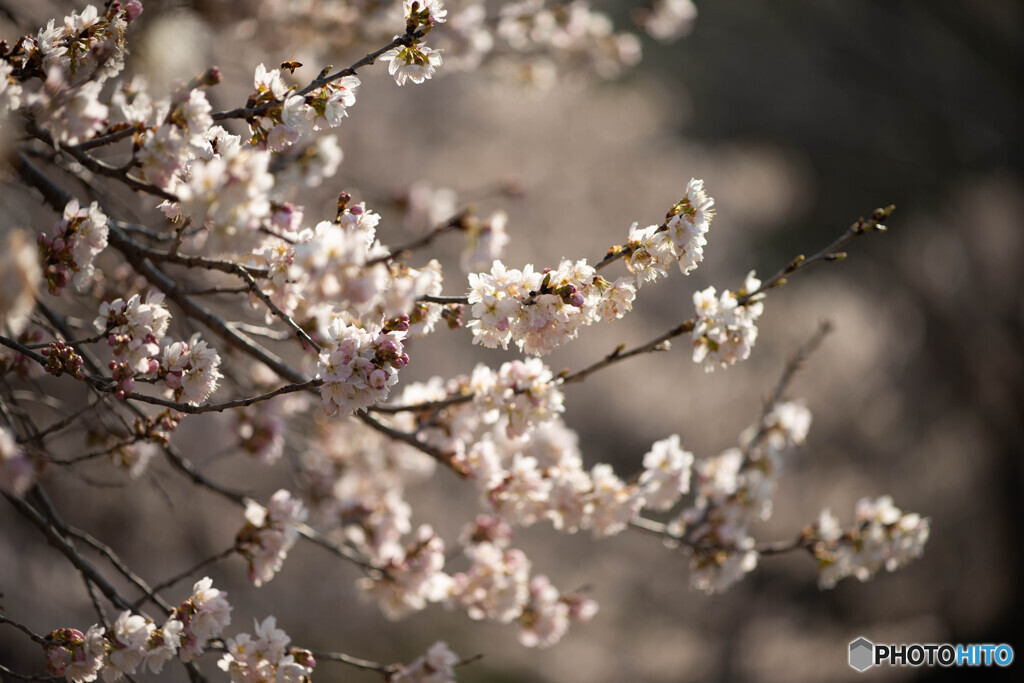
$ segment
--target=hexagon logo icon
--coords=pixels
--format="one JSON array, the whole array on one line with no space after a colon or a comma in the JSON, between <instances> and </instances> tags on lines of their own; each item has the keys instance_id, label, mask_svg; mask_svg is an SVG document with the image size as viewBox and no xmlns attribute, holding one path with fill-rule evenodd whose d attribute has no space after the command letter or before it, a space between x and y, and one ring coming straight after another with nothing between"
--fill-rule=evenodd
<instances>
[{"instance_id":1,"label":"hexagon logo icon","mask_svg":"<svg viewBox=\"0 0 1024 683\"><path fill-rule=\"evenodd\" d=\"M851 642L849 646L849 663L850 667L860 672L862 672L874 665L873 658L873 652L874 646L872 642L863 637L859 638Z\"/></svg>"}]
</instances>

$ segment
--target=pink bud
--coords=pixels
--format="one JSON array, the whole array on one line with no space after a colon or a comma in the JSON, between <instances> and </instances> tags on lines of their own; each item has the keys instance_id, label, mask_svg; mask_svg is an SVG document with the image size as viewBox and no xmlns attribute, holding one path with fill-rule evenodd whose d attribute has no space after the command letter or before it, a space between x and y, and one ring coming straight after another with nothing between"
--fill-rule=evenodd
<instances>
[{"instance_id":1,"label":"pink bud","mask_svg":"<svg viewBox=\"0 0 1024 683\"><path fill-rule=\"evenodd\" d=\"M133 21L143 12L142 4L136 0L131 0L125 7L126 19L130 24Z\"/></svg>"}]
</instances>

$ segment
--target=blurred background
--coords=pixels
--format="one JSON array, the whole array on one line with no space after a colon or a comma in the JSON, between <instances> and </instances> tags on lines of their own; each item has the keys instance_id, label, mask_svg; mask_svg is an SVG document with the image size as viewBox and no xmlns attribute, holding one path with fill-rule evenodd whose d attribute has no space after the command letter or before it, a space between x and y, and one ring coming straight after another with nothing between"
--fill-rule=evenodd
<instances>
[{"instance_id":1,"label":"blurred background","mask_svg":"<svg viewBox=\"0 0 1024 683\"><path fill-rule=\"evenodd\" d=\"M677 274L643 291L627 319L586 329L580 341L546 359L553 370L582 367L623 343L640 343L692 316L691 293L705 287L736 288L751 268L767 277L799 253L812 254L873 208L896 203L888 233L859 239L845 262L817 266L769 295L752 359L711 375L690 362L688 345L619 364L568 390L566 421L579 432L586 463L611 462L623 476L636 470L650 443L676 432L699 459L735 445L739 432L754 420L790 355L826 319L836 327L791 386L788 396L805 399L815 418L806 448L786 465L772 519L756 533L761 541L789 539L827 507L848 523L858 498L891 493L900 508L931 517L932 533L924 557L898 572L820 592L812 561L802 554L763 558L757 571L727 593L710 597L689 589L686 557L651 538L628 533L606 541L563 536L543 525L519 533L516 541L559 588L587 587L602 611L550 650L523 649L511 628L478 623L438 607L393 624L355 594L356 569L301 543L272 583L254 590L237 558L208 570L236 606L232 633L271 613L297 644L384 661L409 661L441 638L461 655L486 654L458 674L466 682L789 681L854 680L846 661L847 643L861 635L877 643L992 642L1022 646L1024 339L1024 177L1021 128L1024 99L1024 6L1014 0L911 3L790 0L768 3L719 0L698 3L700 14L688 38L664 46L645 39L643 63L610 82L566 82L541 91L466 73L398 89L381 67L363 70L358 102L338 132L346 156L339 173L305 209L308 224L333 216L336 193L345 188L383 214L380 236L387 244L408 240L392 200L418 180L453 190L485 211L502 208L510 214L507 264L555 265L562 256L595 260L625 238L630 222L658 223L692 177L703 178L717 206L703 265L686 279ZM97 534L153 581L229 546L242 518L238 511L160 471L112 495L54 472L50 495L76 524ZM187 75L218 63L226 79L210 96L217 111L245 97L255 63L298 58L310 79L321 63L245 20L258 3L148 3L135 39L154 74L177 65ZM0 605L39 632L94 621L79 578L9 507L0 509ZM467 372L481 359L495 366L513 355L469 349L466 331L444 331L411 346L403 381ZM416 517L452 534L477 508L472 488L442 471L411 495ZM290 481L288 469L238 474L240 460L225 458L211 464L210 475L269 494ZM225 424L206 416L189 422L177 443L200 463ZM18 633L0 630L0 660L21 671L40 670L41 658ZM446 264L446 293L460 294L455 239L430 251ZM950 671L894 668L871 671L876 680L937 680ZM375 680L374 676L323 663L316 680ZM3 31L8 41L79 3L57 3L57 10ZM512 180L525 190L521 198L497 196L486 190ZM622 23L628 19L630 3L596 3ZM359 46L324 58L346 65L365 52ZM173 603L187 596L185 585L168 595Z\"/></svg>"}]
</instances>

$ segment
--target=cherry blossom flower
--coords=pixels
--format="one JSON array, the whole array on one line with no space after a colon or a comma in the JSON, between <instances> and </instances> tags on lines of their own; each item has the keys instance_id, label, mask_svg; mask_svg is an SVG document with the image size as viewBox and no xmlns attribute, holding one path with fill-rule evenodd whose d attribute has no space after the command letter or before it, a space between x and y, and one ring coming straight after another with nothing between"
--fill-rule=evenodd
<instances>
[{"instance_id":1,"label":"cherry blossom flower","mask_svg":"<svg viewBox=\"0 0 1024 683\"><path fill-rule=\"evenodd\" d=\"M21 333L27 325L32 311L35 306L35 297L42 274L38 259L38 252L25 231L19 229L10 231L0 247L0 330L5 330L15 336Z\"/></svg>"},{"instance_id":2,"label":"cherry blossom flower","mask_svg":"<svg viewBox=\"0 0 1024 683\"><path fill-rule=\"evenodd\" d=\"M645 501L645 507L657 510L668 510L679 500L681 495L689 492L690 482L690 468L693 462L693 454L681 448L678 435L673 435L668 438L654 443L643 459L644 470L638 481Z\"/></svg>"},{"instance_id":3,"label":"cherry blossom flower","mask_svg":"<svg viewBox=\"0 0 1024 683\"><path fill-rule=\"evenodd\" d=\"M703 363L705 371L711 372L717 367L725 368L749 357L758 334L756 323L763 311L763 304L758 295L743 305L738 304L739 296L757 291L761 283L751 271L747 276L742 290L737 294L726 289L717 299L715 287L710 287L693 295L694 304L697 311L697 321L691 334L694 346L693 359L695 363Z\"/></svg>"},{"instance_id":4,"label":"cherry blossom flower","mask_svg":"<svg viewBox=\"0 0 1024 683\"><path fill-rule=\"evenodd\" d=\"M228 673L230 680L243 683L274 680L283 683L297 683L308 681L316 662L308 651L296 648L288 648L291 638L276 626L276 617L268 616L263 621L254 623L255 637L247 633L242 633L226 641L227 653L218 661L218 667Z\"/></svg>"},{"instance_id":5,"label":"cherry blossom flower","mask_svg":"<svg viewBox=\"0 0 1024 683\"><path fill-rule=\"evenodd\" d=\"M551 420L555 415L564 412L564 396L555 383L553 373L538 359L534 358L523 361L513 361L502 365L496 373L482 364L476 365L469 383L474 395L474 402L484 410L483 418L486 423L493 424L500 419L504 423L509 438L520 436L541 423Z\"/></svg>"},{"instance_id":6,"label":"cherry blossom flower","mask_svg":"<svg viewBox=\"0 0 1024 683\"><path fill-rule=\"evenodd\" d=\"M389 63L389 73L394 77L397 84L401 86L410 81L418 85L431 78L442 63L442 58L439 50L435 50L423 45L413 45L394 48L382 54L378 59Z\"/></svg>"},{"instance_id":7,"label":"cherry blossom flower","mask_svg":"<svg viewBox=\"0 0 1024 683\"><path fill-rule=\"evenodd\" d=\"M698 10L691 0L653 0L650 9L641 14L640 24L649 35L659 41L668 42L690 33Z\"/></svg>"},{"instance_id":8,"label":"cherry blossom flower","mask_svg":"<svg viewBox=\"0 0 1024 683\"><path fill-rule=\"evenodd\" d=\"M725 590L757 566L758 556L749 528L754 521L769 519L784 457L804 442L811 419L809 411L800 403L784 402L775 404L761 421L744 431L740 438L741 448L730 448L715 457L700 462L693 468L697 484L697 497L692 506L685 509L667 527L674 537L687 539L691 552L691 584L699 590L711 593Z\"/></svg>"},{"instance_id":9,"label":"cherry blossom flower","mask_svg":"<svg viewBox=\"0 0 1024 683\"><path fill-rule=\"evenodd\" d=\"M64 676L69 683L89 683L97 678L100 671L105 665L106 650L105 629L98 625L94 625L84 634L76 629L67 628L59 629L48 634L45 650L48 673L58 676Z\"/></svg>"},{"instance_id":10,"label":"cherry blossom flower","mask_svg":"<svg viewBox=\"0 0 1024 683\"><path fill-rule=\"evenodd\" d=\"M18 445L12 433L0 425L0 491L18 497L23 496L33 484L35 479L35 473L31 462L25 453Z\"/></svg>"},{"instance_id":11,"label":"cherry blossom flower","mask_svg":"<svg viewBox=\"0 0 1024 683\"><path fill-rule=\"evenodd\" d=\"M394 620L423 609L428 603L442 601L448 597L452 586L452 578L442 571L445 565L444 542L429 525L422 525L418 529L412 542L396 556L392 557L383 565L381 575L368 577L359 580L358 585L367 597L375 600L387 617Z\"/></svg>"},{"instance_id":12,"label":"cherry blossom flower","mask_svg":"<svg viewBox=\"0 0 1024 683\"><path fill-rule=\"evenodd\" d=\"M137 293L125 301L121 298L101 304L98 317L94 321L94 326L97 330L106 331L108 343L123 367L110 367L119 372L119 391L129 394L134 384L130 377L135 373L146 374L157 372L159 364L155 357L160 352L160 344L169 324L170 315L163 303L163 293L150 292L145 303Z\"/></svg>"},{"instance_id":13,"label":"cherry blossom flower","mask_svg":"<svg viewBox=\"0 0 1024 683\"><path fill-rule=\"evenodd\" d=\"M392 683L455 683L456 679L454 669L460 662L459 656L453 652L445 642L439 641L432 644L425 654L403 667L391 677Z\"/></svg>"},{"instance_id":14,"label":"cherry blossom flower","mask_svg":"<svg viewBox=\"0 0 1024 683\"><path fill-rule=\"evenodd\" d=\"M304 504L282 488L272 496L266 508L250 500L245 512L246 525L239 533L239 552L245 556L249 566L249 577L253 584L258 587L272 579L281 568L288 552L293 546L298 537L298 527L309 516Z\"/></svg>"},{"instance_id":15,"label":"cherry blossom flower","mask_svg":"<svg viewBox=\"0 0 1024 683\"><path fill-rule=\"evenodd\" d=\"M106 217L94 201L87 209L79 209L78 199L72 199L65 207L62 218L53 228L50 234L43 234L38 239L40 255L44 264L46 280L51 294L57 295L71 279L79 291L83 291L91 281L94 270L93 260L107 245L108 230Z\"/></svg>"},{"instance_id":16,"label":"cherry blossom flower","mask_svg":"<svg viewBox=\"0 0 1024 683\"><path fill-rule=\"evenodd\" d=\"M147 643L155 630L153 623L139 615L134 615L127 610L120 614L108 636L110 647L108 655L108 665L103 671L104 681L115 681L127 674L133 674L137 668L145 660Z\"/></svg>"},{"instance_id":17,"label":"cherry blossom flower","mask_svg":"<svg viewBox=\"0 0 1024 683\"><path fill-rule=\"evenodd\" d=\"M212 580L207 576L194 584L192 595L175 611L174 618L182 623L179 657L184 663L190 661L203 652L207 640L218 637L231 622L230 616L232 609L226 598L227 593L212 587Z\"/></svg>"},{"instance_id":18,"label":"cherry blossom flower","mask_svg":"<svg viewBox=\"0 0 1024 683\"><path fill-rule=\"evenodd\" d=\"M810 532L811 549L819 564L818 586L832 589L840 580L852 576L863 582L869 580L883 567L888 571L894 571L921 556L930 534L930 520L915 513L904 513L894 505L891 496L883 496L877 499L863 498L856 505L855 524L844 532L830 510L824 510Z\"/></svg>"},{"instance_id":19,"label":"cherry blossom flower","mask_svg":"<svg viewBox=\"0 0 1024 683\"><path fill-rule=\"evenodd\" d=\"M181 636L184 626L182 622L172 617L160 628L152 631L146 649L144 663L152 673L160 673L164 665L176 655L181 642Z\"/></svg>"},{"instance_id":20,"label":"cherry blossom flower","mask_svg":"<svg viewBox=\"0 0 1024 683\"><path fill-rule=\"evenodd\" d=\"M210 348L197 332L186 342L176 342L164 347L159 370L166 385L172 390L175 400L182 400L193 405L198 405L216 390L217 383L222 376L219 370L220 356L214 349Z\"/></svg>"},{"instance_id":21,"label":"cherry blossom flower","mask_svg":"<svg viewBox=\"0 0 1024 683\"><path fill-rule=\"evenodd\" d=\"M345 416L355 411L387 398L390 388L398 382L397 372L409 362L401 341L406 333L377 327L365 330L336 319L329 326L327 344L319 356L318 375L324 382L321 388L322 408L325 414Z\"/></svg>"},{"instance_id":22,"label":"cherry blossom flower","mask_svg":"<svg viewBox=\"0 0 1024 683\"><path fill-rule=\"evenodd\" d=\"M497 211L490 216L486 222L474 222L467 231L467 244L460 257L460 266L464 273L478 272L487 270L495 260L500 260L506 246L510 240L506 232L506 226L508 219L507 213L503 211Z\"/></svg>"}]
</instances>

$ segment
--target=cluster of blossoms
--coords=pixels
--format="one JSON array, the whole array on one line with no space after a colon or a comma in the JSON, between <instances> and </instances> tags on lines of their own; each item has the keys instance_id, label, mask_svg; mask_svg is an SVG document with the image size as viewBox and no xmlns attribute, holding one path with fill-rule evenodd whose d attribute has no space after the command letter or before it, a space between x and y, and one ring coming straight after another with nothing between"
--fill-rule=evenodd
<instances>
[{"instance_id":1,"label":"cluster of blossoms","mask_svg":"<svg viewBox=\"0 0 1024 683\"><path fill-rule=\"evenodd\" d=\"M95 680L101 671L105 681L115 681L135 673L141 665L156 674L176 655L186 663L203 652L208 639L219 637L230 621L231 607L226 600L226 593L213 588L209 577L194 583L192 595L171 614L163 626L158 628L151 620L126 610L120 614L109 632L100 625L92 625L86 633L70 628L57 629L48 635L45 646L48 673L66 678L69 683L87 683Z\"/></svg>"},{"instance_id":2,"label":"cluster of blossoms","mask_svg":"<svg viewBox=\"0 0 1024 683\"><path fill-rule=\"evenodd\" d=\"M230 623L231 606L226 599L226 593L214 588L209 577L194 584L192 595L171 614L162 626L157 627L150 619L127 610L121 612L109 632L101 625L93 625L84 633L74 628L61 628L48 633L44 646L48 674L64 677L69 683L92 683L102 674L104 681L116 681L146 669L155 674L161 673L165 664L177 656L182 662L189 662L204 652L209 640L219 638ZM257 683L265 681L284 683L299 683L309 680L317 662L308 650L289 646L291 638L277 626L275 617L270 616L261 621L254 622L254 634L241 633L224 641L226 652L218 662L219 668L226 672L233 683ZM443 642L437 642L422 656L395 672L390 680L412 683L455 683L454 667L460 664L458 656Z\"/></svg>"},{"instance_id":3,"label":"cluster of blossoms","mask_svg":"<svg viewBox=\"0 0 1024 683\"><path fill-rule=\"evenodd\" d=\"M496 39L519 58L509 61L501 71L510 71L522 81L542 87L549 87L554 84L559 70L574 72L595 73L602 78L612 78L641 60L641 43L634 34L624 32L616 33L611 19L605 14L593 10L588 2L581 0L565 3L547 2L543 0L520 0L522 1L502 4L494 34Z\"/></svg>"},{"instance_id":4,"label":"cluster of blossoms","mask_svg":"<svg viewBox=\"0 0 1024 683\"><path fill-rule=\"evenodd\" d=\"M756 295L741 306L738 302L739 298L756 292L762 286L752 270L747 276L742 290L736 293L726 290L717 296L713 286L693 294L693 299L697 314L696 323L692 332L694 363L703 363L706 371L711 372L717 367L725 368L749 357L758 334L756 323L763 311L762 295Z\"/></svg>"},{"instance_id":5,"label":"cluster of blossoms","mask_svg":"<svg viewBox=\"0 0 1024 683\"><path fill-rule=\"evenodd\" d=\"M164 347L158 372L172 392L173 398L177 401L183 401L193 405L198 405L216 389L217 383L222 376L219 370L220 356L215 350L208 347L207 343L199 338L199 333L195 333L188 342L178 341Z\"/></svg>"},{"instance_id":6,"label":"cluster of blossoms","mask_svg":"<svg viewBox=\"0 0 1024 683\"><path fill-rule=\"evenodd\" d=\"M435 461L420 451L389 439L355 421L319 419L316 423L316 438L304 454L302 464L310 480L308 496L312 514L318 527L340 529L342 540L351 544L374 563L383 564L406 554L405 536L412 531L411 509L404 496L407 487L432 477L436 465Z\"/></svg>"},{"instance_id":7,"label":"cluster of blossoms","mask_svg":"<svg viewBox=\"0 0 1024 683\"><path fill-rule=\"evenodd\" d=\"M497 372L483 364L478 364L472 373L470 385L476 405L483 411L482 418L485 423L506 422L506 433L510 439L524 434L535 425L549 421L564 411L564 395L559 391L550 370L540 359L532 358L525 361L513 361L502 365Z\"/></svg>"},{"instance_id":8,"label":"cluster of blossoms","mask_svg":"<svg viewBox=\"0 0 1024 683\"><path fill-rule=\"evenodd\" d=\"M219 370L221 356L195 333L188 342L180 341L167 344L161 354L161 343L168 329L171 315L163 303L163 293L149 292L144 302L139 294L132 295L127 301L121 298L101 304L98 317L94 321L95 328L104 333L115 357L110 363L110 368L117 383L117 397L124 398L134 390L136 375L152 375L161 380L176 400L182 400L194 405L201 403L216 389L218 381L222 376Z\"/></svg>"},{"instance_id":9,"label":"cluster of blossoms","mask_svg":"<svg viewBox=\"0 0 1024 683\"><path fill-rule=\"evenodd\" d=\"M502 623L517 623L519 627L519 641L527 647L546 647L557 643L567 632L571 622L587 622L597 613L597 603L576 593L562 593L542 574L531 575L531 562L521 550L508 547L513 531L498 517L483 515L463 530L461 537L465 554L472 564L465 572L459 572L452 577L451 601L465 609L472 620L488 619Z\"/></svg>"},{"instance_id":10,"label":"cluster of blossoms","mask_svg":"<svg viewBox=\"0 0 1024 683\"><path fill-rule=\"evenodd\" d=\"M639 229L637 222L630 227L627 245L624 251L628 268L635 274L638 286L667 275L668 269L675 262L684 276L693 271L703 259L703 249L707 242L706 236L713 216L714 200L704 192L704 180L690 179L684 197L669 210L664 226L654 225Z\"/></svg>"},{"instance_id":11,"label":"cluster of blossoms","mask_svg":"<svg viewBox=\"0 0 1024 683\"><path fill-rule=\"evenodd\" d=\"M278 461L284 451L286 425L296 414L304 411L308 404L307 397L299 395L282 397L283 400L261 402L247 407L237 409L234 414L239 447L246 453L268 467ZM264 378L256 384L269 389L276 377L267 371L272 377Z\"/></svg>"},{"instance_id":12,"label":"cluster of blossoms","mask_svg":"<svg viewBox=\"0 0 1024 683\"><path fill-rule=\"evenodd\" d=\"M616 475L608 464L596 464L589 472L584 469L575 434L559 420L553 420L524 437L509 440L499 433L486 434L469 447L466 458L468 467L473 473L483 503L503 518L517 525L527 526L546 519L557 529L570 533L588 529L596 539L621 533L645 508L668 509L689 489L689 469L693 456L680 448L678 437L672 437L655 443L644 459L644 470L635 482L626 482Z\"/></svg>"},{"instance_id":13,"label":"cluster of blossoms","mask_svg":"<svg viewBox=\"0 0 1024 683\"><path fill-rule=\"evenodd\" d=\"M19 88L6 88L4 94L8 102L1 109L14 109L18 104L28 107L39 122L45 126L57 141L73 145L103 130L108 114L108 107L99 100L103 82L121 71L124 65L126 27L142 12L141 3L133 0L125 5L110 4L102 16L94 6L88 6L82 13L72 12L60 26L52 20L34 36L23 36L7 59L11 66L17 66L22 80L35 77L43 81L43 88L22 95Z\"/></svg>"},{"instance_id":14,"label":"cluster of blossoms","mask_svg":"<svg viewBox=\"0 0 1024 683\"><path fill-rule=\"evenodd\" d=\"M346 416L353 412L370 406L387 398L391 387L398 382L397 372L410 361L401 342L406 333L399 324L385 323L367 330L346 323L336 318L328 327L327 347L319 354L318 376L323 382L321 388L322 408L325 414Z\"/></svg>"},{"instance_id":15,"label":"cluster of blossoms","mask_svg":"<svg viewBox=\"0 0 1024 683\"><path fill-rule=\"evenodd\" d=\"M170 314L163 303L164 295L159 292L150 292L144 302L139 294L132 295L127 301L121 298L101 304L98 315L94 322L94 327L107 335L107 340L117 361L110 362L118 383L118 397L123 398L134 390L134 374L155 374L161 366L157 357L160 351L160 342L166 333L170 322Z\"/></svg>"},{"instance_id":16,"label":"cluster of blossoms","mask_svg":"<svg viewBox=\"0 0 1024 683\"><path fill-rule=\"evenodd\" d=\"M531 646L551 645L563 635L571 621L586 621L596 610L596 604L577 595L557 593L544 576L531 576L531 563L520 550L508 548L513 531L501 516L481 516L465 529L459 540L470 565L464 572L446 573L446 544L429 525L422 525L412 532L411 510L403 495L407 486L432 476L434 462L413 448L392 442L358 423L333 421L320 422L322 432L315 448L310 449L303 463L312 476L311 503L319 523L340 529L343 537L379 568L357 583L365 596L375 601L387 616L396 620L436 602L465 609L471 618L520 624L520 640ZM553 458L558 446L551 442L548 446ZM407 390L403 401L418 395ZM469 404L468 409L480 413Z\"/></svg>"},{"instance_id":17,"label":"cluster of blossoms","mask_svg":"<svg viewBox=\"0 0 1024 683\"><path fill-rule=\"evenodd\" d=\"M247 559L249 567L249 577L253 584L258 587L271 580L283 565L289 551L297 540L299 525L307 519L308 511L301 501L293 497L287 490L281 489L272 496L266 508L253 501L248 502L245 512L246 525L239 532L237 538L238 551Z\"/></svg>"},{"instance_id":18,"label":"cluster of blossoms","mask_svg":"<svg viewBox=\"0 0 1024 683\"><path fill-rule=\"evenodd\" d=\"M44 269L44 274L50 293L57 296L72 278L77 290L82 291L90 282L94 271L93 260L107 246L108 230L106 217L94 201L88 208L80 209L78 199L73 199L65 207L62 218L54 227L51 234L39 234L38 241L40 256Z\"/></svg>"},{"instance_id":19,"label":"cluster of blossoms","mask_svg":"<svg viewBox=\"0 0 1024 683\"><path fill-rule=\"evenodd\" d=\"M595 270L585 259L574 262L566 259L556 268L537 272L529 263L521 270L507 268L499 261L493 262L490 272L469 274L470 291L468 297L474 319L465 324L474 334L473 341L489 348L506 347L513 340L522 352L535 355L546 355L560 345L577 337L580 328L598 321L619 318L630 310L636 289L623 277L613 284L597 275Z\"/></svg>"},{"instance_id":20,"label":"cluster of blossoms","mask_svg":"<svg viewBox=\"0 0 1024 683\"><path fill-rule=\"evenodd\" d=\"M244 253L258 247L263 239L260 229L271 214L269 195L274 186L274 179L269 170L270 154L266 151L248 147L240 147L222 151L208 159L197 159L190 163L190 179L176 188L182 212L198 224L210 230L206 249L214 253Z\"/></svg>"},{"instance_id":21,"label":"cluster of blossoms","mask_svg":"<svg viewBox=\"0 0 1024 683\"><path fill-rule=\"evenodd\" d=\"M381 217L361 203L350 207L346 206L335 222L321 221L314 228L297 231L287 229L281 230L281 237L268 240L253 255L252 264L268 268L268 278L264 285L265 291L282 311L301 320L316 321L320 318L328 318L338 304L366 315L378 304L388 284L388 268L382 263L368 263L389 253L376 240L376 227Z\"/></svg>"},{"instance_id":22,"label":"cluster of blossoms","mask_svg":"<svg viewBox=\"0 0 1024 683\"><path fill-rule=\"evenodd\" d=\"M883 496L875 500L863 498L856 505L854 526L844 531L837 518L827 509L821 512L818 520L804 535L818 563L818 583L823 588L832 588L842 579L852 576L863 582L869 580L883 567L890 572L906 565L912 560L921 556L930 533L930 520L915 513L904 514L894 505L891 496Z\"/></svg>"},{"instance_id":23,"label":"cluster of blossoms","mask_svg":"<svg viewBox=\"0 0 1024 683\"><path fill-rule=\"evenodd\" d=\"M33 484L35 479L34 467L26 454L19 446L12 433L4 427L0 427L0 491L17 497L23 496Z\"/></svg>"},{"instance_id":24,"label":"cluster of blossoms","mask_svg":"<svg viewBox=\"0 0 1024 683\"><path fill-rule=\"evenodd\" d=\"M291 639L284 631L276 627L276 617L268 616L261 622L254 622L255 637L247 633L242 633L226 641L227 652L218 662L218 667L227 673L233 683L261 683L265 681L277 681L281 683L298 683L308 681L316 662L309 650L288 647Z\"/></svg>"},{"instance_id":25,"label":"cluster of blossoms","mask_svg":"<svg viewBox=\"0 0 1024 683\"><path fill-rule=\"evenodd\" d=\"M480 516L475 523L468 526L461 536L464 554L471 564L465 571L450 575L445 572L445 545L428 525L421 526L408 546L381 566L379 574L360 579L359 584L366 596L375 599L387 617L397 619L424 608L428 603L442 603L465 610L471 619L519 624L520 640L524 645L544 647L554 644L564 636L572 621L586 622L597 612L596 603L577 594L561 594L544 575L531 575L531 562L521 550L508 547L512 530L498 517Z\"/></svg>"},{"instance_id":26,"label":"cluster of blossoms","mask_svg":"<svg viewBox=\"0 0 1024 683\"><path fill-rule=\"evenodd\" d=\"M398 417L395 425L418 434L426 444L451 457L456 464L471 474L484 506L510 522L524 527L546 519L556 528L571 533L587 529L597 538L618 534L645 508L662 510L671 508L688 489L693 456L680 447L677 435L655 443L644 459L644 470L634 483L621 480L607 464L596 464L589 472L584 469L576 434L561 421L562 395L547 368L537 359L505 363L497 372L478 365L471 378L457 377L445 384L439 377L427 383L406 386L399 405L426 405L424 415ZM473 395L473 402L443 405L454 396ZM429 407L438 402L443 404L436 409Z\"/></svg>"},{"instance_id":27,"label":"cluster of blossoms","mask_svg":"<svg viewBox=\"0 0 1024 683\"><path fill-rule=\"evenodd\" d=\"M35 296L42 273L38 260L38 252L24 230L11 230L0 245L0 329L19 336L25 328L35 304Z\"/></svg>"},{"instance_id":28,"label":"cluster of blossoms","mask_svg":"<svg viewBox=\"0 0 1024 683\"><path fill-rule=\"evenodd\" d=\"M123 5L109 6L102 17L95 6L89 5L81 13L73 12L65 18L63 25L59 26L51 18L45 29L41 29L36 37L23 39L20 50L15 51L22 54L22 68L33 67L42 73L49 73L56 68L65 74L70 85L77 86L89 80L102 82L119 73L124 68L125 33L129 23L138 17L143 10L140 2L133 0Z\"/></svg>"},{"instance_id":29,"label":"cluster of blossoms","mask_svg":"<svg viewBox=\"0 0 1024 683\"><path fill-rule=\"evenodd\" d=\"M154 416L138 417L134 423L131 436L127 437L114 431L89 431L89 440L106 447L110 452L110 459L115 466L127 472L130 478L137 479L143 474L154 456L159 452L161 446L170 445L171 434L177 427L183 415L174 410L166 410Z\"/></svg>"},{"instance_id":30,"label":"cluster of blossoms","mask_svg":"<svg viewBox=\"0 0 1024 683\"><path fill-rule=\"evenodd\" d=\"M428 54L443 52L445 69L458 72L486 69L489 73L517 83L542 88L551 88L561 76L613 78L640 61L642 50L639 38L633 33L617 30L610 17L584 0L564 2L533 0L493 4L475 0L427 0L396 2L352 2L322 3L261 0L254 9L262 16L261 26L274 27L275 34L292 33L304 40L308 48L321 55L332 54L358 40L376 42L392 37L395 25L404 18L407 30L428 33L436 24L445 23L436 37L437 48ZM648 10L633 12L638 27L660 41L670 41L687 33L697 12L690 0L654 0Z\"/></svg>"},{"instance_id":31,"label":"cluster of blossoms","mask_svg":"<svg viewBox=\"0 0 1024 683\"><path fill-rule=\"evenodd\" d=\"M388 260L389 252L376 239L376 229L381 217L362 203L349 206L347 195L343 195L341 209L333 222L322 221L313 228L298 231L282 230L281 237L270 238L250 258L252 265L267 268L264 290L281 311L304 323L304 327L320 338L328 338L333 334L329 328L339 309L344 309L351 318L358 315L367 329L382 318L403 320L395 329L405 326L409 336L418 336L430 333L441 316L442 306L420 300L424 295L440 295L442 287L441 265L434 259L419 269Z\"/></svg>"},{"instance_id":32,"label":"cluster of blossoms","mask_svg":"<svg viewBox=\"0 0 1024 683\"><path fill-rule=\"evenodd\" d=\"M629 269L635 276L635 287L627 277L612 283L597 275L596 269L584 261L563 260L557 268L537 272L529 263L521 270L509 269L499 261L494 261L489 272L473 273L469 276L470 291L468 297L474 319L466 323L474 335L474 341L490 348L503 347L514 340L521 351L541 356L577 336L580 327L602 320L619 319L631 310L637 287L667 274L668 267L675 262L683 274L690 274L703 258L703 250L713 213L714 200L705 193L703 180L691 179L684 197L670 209L664 226L651 225L640 230L634 222L625 246L616 248L610 253L624 256ZM748 314L743 320L748 323L745 332L756 336L756 328L752 333L755 306L740 310ZM706 338L715 337L717 329L708 328Z\"/></svg>"},{"instance_id":33,"label":"cluster of blossoms","mask_svg":"<svg viewBox=\"0 0 1024 683\"><path fill-rule=\"evenodd\" d=\"M445 543L429 525L421 525L406 546L396 543L389 544L392 555L382 558L380 575L361 578L357 584L366 597L374 600L388 618L397 620L426 607L428 603L442 602L451 594L452 578L443 571L445 566Z\"/></svg>"},{"instance_id":34,"label":"cluster of blossoms","mask_svg":"<svg viewBox=\"0 0 1024 683\"><path fill-rule=\"evenodd\" d=\"M356 76L347 76L313 89L305 94L293 93L294 89L285 84L280 69L268 70L263 63L256 67L254 78L255 93L249 98L249 106L265 106L266 110L262 115L251 120L252 143L276 151L281 151L294 144L300 137L309 136L312 132L337 127L348 114L347 109L356 103L356 89L361 83Z\"/></svg>"},{"instance_id":35,"label":"cluster of blossoms","mask_svg":"<svg viewBox=\"0 0 1024 683\"><path fill-rule=\"evenodd\" d=\"M786 454L804 443L811 423L811 414L801 403L785 402L775 404L762 420L741 434L739 448L731 448L696 465L697 496L693 504L685 509L669 524L668 529L673 538L682 540L693 554L691 561L691 583L695 588L710 593L723 591L756 567L758 559L750 529L752 523L769 519L783 459Z\"/></svg>"},{"instance_id":36,"label":"cluster of blossoms","mask_svg":"<svg viewBox=\"0 0 1024 683\"><path fill-rule=\"evenodd\" d=\"M416 38L409 43L391 49L383 53L378 59L389 64L388 69L398 85L402 86L408 81L419 84L432 77L442 63L441 51L424 45ZM447 12L439 0L404 0L403 5L408 35L418 31L424 34L430 31L436 24L446 22Z\"/></svg>"}]
</instances>

